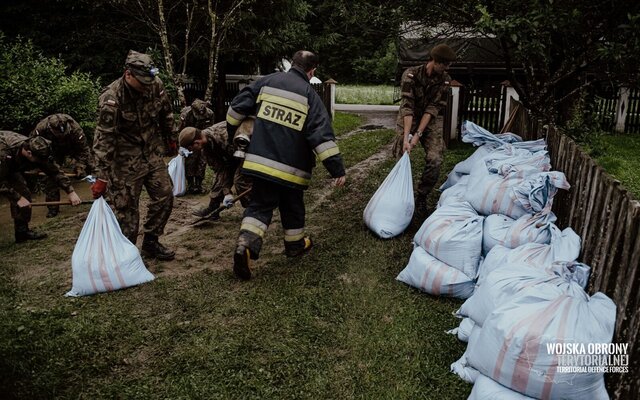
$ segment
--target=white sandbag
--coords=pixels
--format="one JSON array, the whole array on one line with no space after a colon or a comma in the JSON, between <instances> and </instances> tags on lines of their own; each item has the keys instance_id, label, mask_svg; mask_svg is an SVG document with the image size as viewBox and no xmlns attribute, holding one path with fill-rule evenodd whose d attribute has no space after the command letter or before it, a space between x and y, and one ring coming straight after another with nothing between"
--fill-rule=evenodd
<instances>
[{"instance_id":1,"label":"white sandbag","mask_svg":"<svg viewBox=\"0 0 640 400\"><path fill-rule=\"evenodd\" d=\"M363 214L364 220L368 228L381 238L391 238L398 235L404 231L410 223L413 216L414 208L414 201L412 177L410 159L408 153L405 153L396 164L371 198L365 209Z\"/></svg>"},{"instance_id":2,"label":"white sandbag","mask_svg":"<svg viewBox=\"0 0 640 400\"><path fill-rule=\"evenodd\" d=\"M545 172L551 170L550 158L547 151L539 151L535 153L525 149L521 149L509 144L505 144L490 153L482 159L482 161L488 172L505 176L513 172L528 170L532 173L537 172Z\"/></svg>"},{"instance_id":3,"label":"white sandbag","mask_svg":"<svg viewBox=\"0 0 640 400\"><path fill-rule=\"evenodd\" d=\"M506 143L522 142L522 137L512 133L499 134L495 135L471 121L463 121L461 128L461 137L463 142L467 143L471 143L476 146L480 146L488 144L497 147Z\"/></svg>"},{"instance_id":4,"label":"white sandbag","mask_svg":"<svg viewBox=\"0 0 640 400\"><path fill-rule=\"evenodd\" d=\"M479 371L474 368L468 364L466 352L458 360L451 364L450 371L459 376L465 382L473 384L480 375Z\"/></svg>"},{"instance_id":5,"label":"white sandbag","mask_svg":"<svg viewBox=\"0 0 640 400\"><path fill-rule=\"evenodd\" d=\"M168 163L168 172L171 178L173 185L173 196L183 196L186 192L187 188L187 184L186 180L184 162L184 157L182 152L175 157Z\"/></svg>"},{"instance_id":6,"label":"white sandbag","mask_svg":"<svg viewBox=\"0 0 640 400\"><path fill-rule=\"evenodd\" d=\"M546 142L542 139L531 141L523 142L521 137L512 133L497 134L495 135L473 123L469 121L465 121L462 126L462 140L467 143L471 143L478 148L470 157L456 164L452 170L448 175L447 180L438 188L442 191L447 189L457 184L464 175L470 174L478 165L482 165L482 159L492 152L498 150L505 145L510 145L514 148L527 150L532 153L545 150L546 148Z\"/></svg>"},{"instance_id":7,"label":"white sandbag","mask_svg":"<svg viewBox=\"0 0 640 400\"><path fill-rule=\"evenodd\" d=\"M428 217L414 236L414 242L425 250L431 255L449 266L461 271L471 279L475 279L481 255L483 217L478 215L468 202L461 202L448 205L438 208Z\"/></svg>"},{"instance_id":8,"label":"white sandbag","mask_svg":"<svg viewBox=\"0 0 640 400\"><path fill-rule=\"evenodd\" d=\"M450 171L445 181L439 188L440 191L443 191L454 186L459 183L460 179L464 176L468 175L463 173L458 172L454 170Z\"/></svg>"},{"instance_id":9,"label":"white sandbag","mask_svg":"<svg viewBox=\"0 0 640 400\"><path fill-rule=\"evenodd\" d=\"M477 281L479 285L489 273L503 264L517 264L521 263L538 268L546 268L550 266L555 262L571 262L578 259L581 248L581 239L571 228L567 228L558 234L555 230L551 230L552 236L550 244L529 243L518 247L514 249L510 249L501 245L496 245L489 251L479 267Z\"/></svg>"},{"instance_id":10,"label":"white sandbag","mask_svg":"<svg viewBox=\"0 0 640 400\"><path fill-rule=\"evenodd\" d=\"M578 373L560 371L557 366L567 363L566 356L559 357L554 350L557 344L589 348L588 344L612 342L616 316L616 305L605 295L599 292L590 297L585 293L579 297L561 293L552 285L542 285L535 291L530 291L501 306L492 312L477 335L471 336L467 350L467 362L482 374L507 387L530 397L549 399L607 399L603 373L586 371Z\"/></svg>"},{"instance_id":11,"label":"white sandbag","mask_svg":"<svg viewBox=\"0 0 640 400\"><path fill-rule=\"evenodd\" d=\"M459 326L453 329L445 332L454 335L456 335L459 340L463 342L468 342L470 336L475 326L475 322L471 318L465 317L461 319Z\"/></svg>"},{"instance_id":12,"label":"white sandbag","mask_svg":"<svg viewBox=\"0 0 640 400\"><path fill-rule=\"evenodd\" d=\"M459 315L471 318L477 326L483 326L486 319L496 308L511 301L516 297L532 291L536 292L542 290L541 286L553 285L558 294L565 294L575 297L581 297L587 284L590 271L590 267L580 263L572 262L570 263L555 263L547 268L530 266L523 263L510 264L506 263L499 266L486 276L476 288L474 294L462 304L458 312Z\"/></svg>"},{"instance_id":13,"label":"white sandbag","mask_svg":"<svg viewBox=\"0 0 640 400\"><path fill-rule=\"evenodd\" d=\"M420 290L433 295L453 297L465 299L472 295L475 284L469 277L457 269L451 267L433 257L420 247L416 246L413 251L407 266L399 273L396 279Z\"/></svg>"},{"instance_id":14,"label":"white sandbag","mask_svg":"<svg viewBox=\"0 0 640 400\"><path fill-rule=\"evenodd\" d=\"M75 246L72 257L73 285L67 296L80 296L112 291L129 287L153 280L154 276L146 269L137 247L130 242L122 233L113 211L102 197L93 203Z\"/></svg>"},{"instance_id":15,"label":"white sandbag","mask_svg":"<svg viewBox=\"0 0 640 400\"><path fill-rule=\"evenodd\" d=\"M563 173L557 171L534 173L525 169L502 176L498 174L472 174L465 195L465 200L469 202L478 213L484 215L503 214L515 219L527 214L534 214L540 212L546 208L551 209L553 197L559 188L566 189L570 187Z\"/></svg>"},{"instance_id":16,"label":"white sandbag","mask_svg":"<svg viewBox=\"0 0 640 400\"><path fill-rule=\"evenodd\" d=\"M471 392L467 400L536 400L533 398L516 392L504 386L481 374L478 374Z\"/></svg>"},{"instance_id":17,"label":"white sandbag","mask_svg":"<svg viewBox=\"0 0 640 400\"><path fill-rule=\"evenodd\" d=\"M463 175L459 180L456 185L444 190L441 194L438 202L437 207L441 207L448 204L463 202L464 198L466 192L469 179L469 175Z\"/></svg>"},{"instance_id":18,"label":"white sandbag","mask_svg":"<svg viewBox=\"0 0 640 400\"><path fill-rule=\"evenodd\" d=\"M552 212L548 211L532 215L526 214L515 220L507 216L500 214L493 214L486 217L484 222L483 235L483 254L486 255L495 245L500 245L510 248L516 248L524 244L531 243L549 244L554 230L556 235L560 235L560 231L554 223L557 217Z\"/></svg>"}]
</instances>

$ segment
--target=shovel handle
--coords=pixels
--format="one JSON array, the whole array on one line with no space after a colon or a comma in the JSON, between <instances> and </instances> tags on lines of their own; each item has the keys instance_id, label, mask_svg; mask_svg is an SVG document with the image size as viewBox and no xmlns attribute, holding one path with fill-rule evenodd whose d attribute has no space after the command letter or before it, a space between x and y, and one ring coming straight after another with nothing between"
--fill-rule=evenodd
<instances>
[{"instance_id":1,"label":"shovel handle","mask_svg":"<svg viewBox=\"0 0 640 400\"><path fill-rule=\"evenodd\" d=\"M38 202L34 202L30 203L31 207L46 206L55 206L68 205L72 205L71 201L66 200L68 201L64 201ZM83 200L81 204L89 204L93 203L94 200Z\"/></svg>"},{"instance_id":2,"label":"shovel handle","mask_svg":"<svg viewBox=\"0 0 640 400\"><path fill-rule=\"evenodd\" d=\"M215 210L208 214L207 216L199 218L199 219L191 223L191 225L194 225L198 223L209 219L212 214L218 213L228 208L223 205L221 205ZM232 199L232 203L234 203L248 194L251 190L251 188L249 188Z\"/></svg>"}]
</instances>

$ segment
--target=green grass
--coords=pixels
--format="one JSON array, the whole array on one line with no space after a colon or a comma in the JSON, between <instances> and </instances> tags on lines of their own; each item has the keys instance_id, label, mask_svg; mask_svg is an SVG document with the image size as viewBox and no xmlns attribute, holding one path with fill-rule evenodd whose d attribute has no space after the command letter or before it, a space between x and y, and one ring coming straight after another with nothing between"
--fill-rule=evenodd
<instances>
[{"instance_id":1,"label":"green grass","mask_svg":"<svg viewBox=\"0 0 640 400\"><path fill-rule=\"evenodd\" d=\"M411 250L410 242L420 222L412 224L405 233L392 240L379 240L365 228L362 218L363 208L396 161L391 158L372 168L362 183L351 182L330 194L324 205L307 214L307 227L316 241L313 251L302 259L289 260L278 254L263 254L267 262L249 282L238 282L229 270L212 269L175 276L162 276L150 283L117 292L73 299L63 297L68 281L70 251L82 225L79 219L47 224L50 237L47 241L19 246L7 244L0 246L0 390L3 398L76 398L263 399L267 398L326 399L360 398L365 399L466 399L471 387L449 372L449 365L463 354L465 346L443 332L458 324L452 313L462 301L429 296L394 280L407 263ZM393 132L384 130L358 133L338 142L349 166L369 157L391 140ZM457 162L472 153L469 145L453 147L447 151L441 177ZM222 223L196 231L212 240L221 235L237 235L237 225L227 231ZM422 148L412 152L413 174L417 179L424 164ZM267 233L266 242L277 248L281 243L281 229ZM219 259L200 260L196 250L183 264L206 262L215 267ZM321 182L315 180L310 193L325 190ZM30 278L25 273L52 270Z\"/></svg>"},{"instance_id":2,"label":"green grass","mask_svg":"<svg viewBox=\"0 0 640 400\"><path fill-rule=\"evenodd\" d=\"M596 158L596 162L604 168L608 173L621 182L623 186L632 194L635 199L640 199L640 134L618 134L616 135L603 135L600 138L604 144L604 151Z\"/></svg>"},{"instance_id":3,"label":"green grass","mask_svg":"<svg viewBox=\"0 0 640 400\"><path fill-rule=\"evenodd\" d=\"M392 85L375 85L371 86L355 85L342 85L338 84L336 87L336 102L340 104L362 104L385 105L393 105L393 93L394 89Z\"/></svg>"},{"instance_id":4,"label":"green grass","mask_svg":"<svg viewBox=\"0 0 640 400\"><path fill-rule=\"evenodd\" d=\"M355 114L339 112L336 112L334 117L333 124L334 132L337 138L338 137L348 132L353 130L362 125L363 118L360 116Z\"/></svg>"}]
</instances>

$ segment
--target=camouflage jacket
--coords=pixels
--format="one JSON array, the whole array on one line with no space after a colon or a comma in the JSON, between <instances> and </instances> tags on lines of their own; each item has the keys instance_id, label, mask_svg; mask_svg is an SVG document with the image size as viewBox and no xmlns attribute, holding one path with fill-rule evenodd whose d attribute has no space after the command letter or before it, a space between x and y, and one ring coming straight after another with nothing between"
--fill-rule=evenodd
<instances>
[{"instance_id":1,"label":"camouflage jacket","mask_svg":"<svg viewBox=\"0 0 640 400\"><path fill-rule=\"evenodd\" d=\"M74 191L70 181L53 161L33 163L24 158L19 154L23 144L28 138L28 137L9 131L0 131L0 194L5 196L12 200L17 201L22 196L11 187L11 181L14 174L38 168L43 171L46 175L54 179L58 184L66 193L70 193Z\"/></svg>"},{"instance_id":2,"label":"camouflage jacket","mask_svg":"<svg viewBox=\"0 0 640 400\"><path fill-rule=\"evenodd\" d=\"M99 99L99 115L95 132L93 148L96 160L96 174L98 178L110 180L129 178L133 179L146 175L149 171L159 168L166 168L163 158L166 140L173 137L174 122L170 100L161 81L157 78L144 93L139 93L127 85L123 76L106 87Z\"/></svg>"},{"instance_id":3,"label":"camouflage jacket","mask_svg":"<svg viewBox=\"0 0 640 400\"><path fill-rule=\"evenodd\" d=\"M197 118L195 114L192 110L192 106L188 106L183 108L180 114L180 121L179 126L177 130L179 132L183 129L187 127L194 127L202 130L210 126L214 123L214 113L212 109L207 108L206 116L203 118Z\"/></svg>"},{"instance_id":4,"label":"camouflage jacket","mask_svg":"<svg viewBox=\"0 0 640 400\"><path fill-rule=\"evenodd\" d=\"M68 114L55 114L42 119L36 126L29 136L41 136L52 142L51 143L54 158L58 164L61 164L66 156L74 158L77 162L77 166L82 168L85 173L91 173L94 168L93 157L83 131L79 124ZM66 125L64 131L52 128L50 122L54 118L57 123Z\"/></svg>"},{"instance_id":5,"label":"camouflage jacket","mask_svg":"<svg viewBox=\"0 0 640 400\"><path fill-rule=\"evenodd\" d=\"M225 169L235 169L239 164L239 160L232 156L234 151L233 145L228 143L228 139L226 127L226 122L222 121L202 130L202 133L207 137L207 144L202 148L202 153L205 157L208 165L210 165L214 170L219 171Z\"/></svg>"},{"instance_id":6,"label":"camouflage jacket","mask_svg":"<svg viewBox=\"0 0 640 400\"><path fill-rule=\"evenodd\" d=\"M446 107L448 98L449 82L451 78L448 73L427 75L426 63L418 66L410 67L403 73L401 81L401 100L399 117L404 117L412 114L415 125L425 113L429 113L435 118Z\"/></svg>"}]
</instances>

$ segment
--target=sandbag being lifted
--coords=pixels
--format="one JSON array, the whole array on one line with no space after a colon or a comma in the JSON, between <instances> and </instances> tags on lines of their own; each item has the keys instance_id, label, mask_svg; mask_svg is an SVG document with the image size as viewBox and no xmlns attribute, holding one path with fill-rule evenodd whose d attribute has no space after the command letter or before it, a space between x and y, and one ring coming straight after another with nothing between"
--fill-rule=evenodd
<instances>
[{"instance_id":1,"label":"sandbag being lifted","mask_svg":"<svg viewBox=\"0 0 640 400\"><path fill-rule=\"evenodd\" d=\"M186 193L187 187L184 158L189 156L192 153L184 148L180 147L178 152L179 154L171 160L168 164L168 172L172 181L173 185L173 195L177 197L178 196L182 196Z\"/></svg>"},{"instance_id":2,"label":"sandbag being lifted","mask_svg":"<svg viewBox=\"0 0 640 400\"><path fill-rule=\"evenodd\" d=\"M115 216L105 200L101 197L93 203L85 223L76 243L72 257L73 285L71 290L65 295L73 297L117 290L154 280L154 276L146 269L138 250L122 233Z\"/></svg>"},{"instance_id":3,"label":"sandbag being lifted","mask_svg":"<svg viewBox=\"0 0 640 400\"><path fill-rule=\"evenodd\" d=\"M384 239L395 237L404 231L410 223L413 215L415 205L414 201L412 175L409 154L405 153L396 164L371 198L364 211L363 216L365 223L375 234Z\"/></svg>"}]
</instances>

